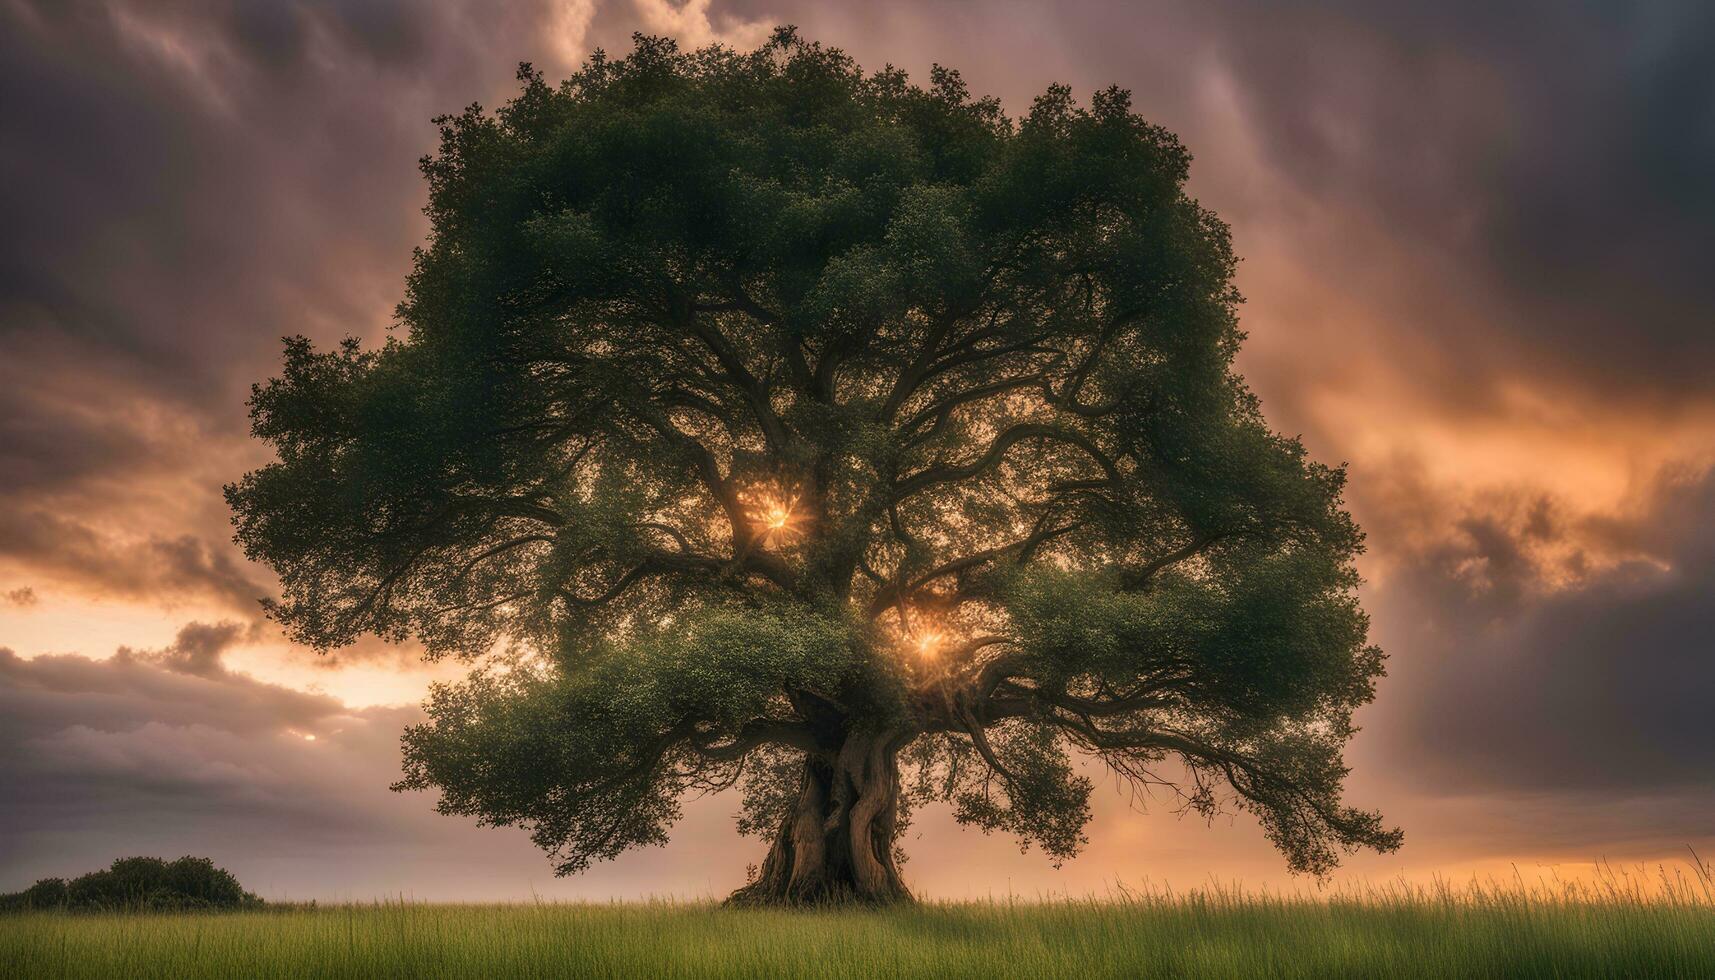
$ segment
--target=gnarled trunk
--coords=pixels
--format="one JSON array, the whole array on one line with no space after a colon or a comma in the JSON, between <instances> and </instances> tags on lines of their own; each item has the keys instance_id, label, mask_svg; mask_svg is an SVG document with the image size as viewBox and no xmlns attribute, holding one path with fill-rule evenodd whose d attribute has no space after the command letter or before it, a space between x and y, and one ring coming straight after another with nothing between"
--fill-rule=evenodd
<instances>
[{"instance_id":1,"label":"gnarled trunk","mask_svg":"<svg viewBox=\"0 0 1715 980\"><path fill-rule=\"evenodd\" d=\"M798 799L783 821L757 879L728 898L731 904L812 904L836 902L888 903L912 900L898 873L892 854L900 793L897 754L904 740L885 733L852 733L836 753L806 755Z\"/></svg>"}]
</instances>

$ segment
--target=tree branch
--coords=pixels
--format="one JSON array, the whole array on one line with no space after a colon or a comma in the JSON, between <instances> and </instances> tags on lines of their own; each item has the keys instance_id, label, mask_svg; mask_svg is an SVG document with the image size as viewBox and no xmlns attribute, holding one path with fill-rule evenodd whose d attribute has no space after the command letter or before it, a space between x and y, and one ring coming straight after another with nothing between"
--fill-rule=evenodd
<instances>
[{"instance_id":1,"label":"tree branch","mask_svg":"<svg viewBox=\"0 0 1715 980\"><path fill-rule=\"evenodd\" d=\"M872 620L902 599L908 599L929 583L951 575L955 575L1003 557L1014 551L1022 556L1050 540L1071 532L1081 526L1081 521L1050 529L1040 528L1024 539L980 551L943 563L907 584L894 582L879 589L869 605L868 614Z\"/></svg>"},{"instance_id":2,"label":"tree branch","mask_svg":"<svg viewBox=\"0 0 1715 980\"><path fill-rule=\"evenodd\" d=\"M691 747L707 760L718 762L736 761L764 744L782 745L806 752L816 751L818 747L810 731L802 724L774 719L753 719L742 726L738 733L725 743L716 744L711 741L719 736L715 733L693 733Z\"/></svg>"},{"instance_id":3,"label":"tree branch","mask_svg":"<svg viewBox=\"0 0 1715 980\"><path fill-rule=\"evenodd\" d=\"M1030 375L1008 378L982 385L975 386L945 397L920 410L903 423L898 430L905 439L905 445L910 446L920 444L934 438L949 420L954 410L963 405L1020 388L1033 386L1043 381L1046 377L1042 372ZM916 430L933 418L933 424L926 432L915 435Z\"/></svg>"},{"instance_id":4,"label":"tree branch","mask_svg":"<svg viewBox=\"0 0 1715 980\"><path fill-rule=\"evenodd\" d=\"M1042 423L1026 422L1016 424L1001 432L979 458L965 465L934 464L910 476L894 487L894 500L903 500L926 488L944 483L964 481L979 475L999 462L1013 445L1026 439L1035 438L1061 442L1078 448L1099 465L1110 480L1117 482L1121 479L1116 466L1088 437L1076 431Z\"/></svg>"},{"instance_id":5,"label":"tree branch","mask_svg":"<svg viewBox=\"0 0 1715 980\"><path fill-rule=\"evenodd\" d=\"M1219 541L1236 536L1238 531L1199 534L1183 546L1166 553L1135 569L1127 569L1122 573L1121 586L1128 591L1136 591L1145 588L1156 574L1169 567L1197 556Z\"/></svg>"},{"instance_id":6,"label":"tree branch","mask_svg":"<svg viewBox=\"0 0 1715 980\"><path fill-rule=\"evenodd\" d=\"M736 350L719 328L704 322L695 305L687 302L683 308L683 326L709 349L732 382L747 399L768 443L777 450L785 447L788 438L784 425L773 409L767 386L751 373Z\"/></svg>"}]
</instances>

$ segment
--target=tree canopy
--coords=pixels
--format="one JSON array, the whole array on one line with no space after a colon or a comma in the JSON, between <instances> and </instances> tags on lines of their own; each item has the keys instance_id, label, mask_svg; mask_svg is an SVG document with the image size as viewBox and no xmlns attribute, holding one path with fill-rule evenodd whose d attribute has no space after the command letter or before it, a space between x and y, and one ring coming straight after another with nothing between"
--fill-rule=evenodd
<instances>
[{"instance_id":1,"label":"tree canopy","mask_svg":"<svg viewBox=\"0 0 1715 980\"><path fill-rule=\"evenodd\" d=\"M1232 806L1253 812L1294 871L1326 873L1345 849L1397 847L1400 832L1341 802L1342 750L1384 664L1355 595L1362 535L1341 505L1344 475L1270 429L1231 362L1241 342L1228 229L1184 191L1191 156L1172 134L1137 117L1124 90L1097 91L1085 106L1053 86L1017 121L940 67L921 88L892 67L867 75L847 56L783 30L749 54L640 37L628 58L594 58L558 87L524 65L519 95L493 114L475 106L440 121L440 149L424 159L432 237L416 254L395 336L378 348L287 340L283 374L253 390L253 430L279 457L227 489L240 544L282 581L270 611L295 640L330 649L372 633L477 662L468 680L434 690L427 722L406 732L403 788L440 790L442 810L529 829L564 873L666 837L687 791L742 787L742 827L773 841L767 861L740 899L905 898L894 846L913 803L949 800L958 819L1067 859L1083 844L1092 784L1076 760L1085 756L1204 815Z\"/></svg>"}]
</instances>

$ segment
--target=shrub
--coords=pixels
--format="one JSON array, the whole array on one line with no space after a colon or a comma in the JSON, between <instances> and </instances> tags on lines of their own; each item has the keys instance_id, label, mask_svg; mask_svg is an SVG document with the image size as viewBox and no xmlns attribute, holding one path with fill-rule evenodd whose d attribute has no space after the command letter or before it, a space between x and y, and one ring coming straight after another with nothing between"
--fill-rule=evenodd
<instances>
[{"instance_id":1,"label":"shrub","mask_svg":"<svg viewBox=\"0 0 1715 980\"><path fill-rule=\"evenodd\" d=\"M22 892L0 895L0 911L64 909L68 903L68 887L66 881L60 878L46 878L38 881Z\"/></svg>"},{"instance_id":2,"label":"shrub","mask_svg":"<svg viewBox=\"0 0 1715 980\"><path fill-rule=\"evenodd\" d=\"M184 857L172 862L152 857L134 857L115 860L109 868L80 876L68 883L60 878L43 879L22 892L0 896L0 910L11 911L51 909L102 911L145 911L212 910L256 907L263 904L260 898L244 890L232 874L215 866L209 858Z\"/></svg>"}]
</instances>

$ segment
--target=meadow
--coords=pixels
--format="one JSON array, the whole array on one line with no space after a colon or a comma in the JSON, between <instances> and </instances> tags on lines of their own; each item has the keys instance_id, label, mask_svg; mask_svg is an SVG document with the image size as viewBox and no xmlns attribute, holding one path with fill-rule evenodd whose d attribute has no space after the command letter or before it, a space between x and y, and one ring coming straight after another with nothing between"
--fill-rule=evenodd
<instances>
[{"instance_id":1,"label":"meadow","mask_svg":"<svg viewBox=\"0 0 1715 980\"><path fill-rule=\"evenodd\" d=\"M1715 904L1707 879L1663 879L1624 885L1390 887L1329 895L1274 896L1217 890L1180 895L1123 893L1101 901L930 903L881 910L799 911L731 910L709 903L454 905L392 902L362 905L285 906L231 913L153 914L27 913L0 918L0 975L8 978L611 977L1704 977L1715 976Z\"/></svg>"}]
</instances>

